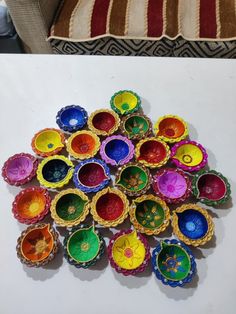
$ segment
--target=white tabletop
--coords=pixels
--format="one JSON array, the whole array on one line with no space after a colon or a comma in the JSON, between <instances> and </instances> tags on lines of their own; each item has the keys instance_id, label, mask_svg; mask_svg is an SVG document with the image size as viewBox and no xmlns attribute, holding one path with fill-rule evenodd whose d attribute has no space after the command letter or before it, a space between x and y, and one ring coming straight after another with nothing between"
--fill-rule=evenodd
<instances>
[{"instance_id":1,"label":"white tabletop","mask_svg":"<svg viewBox=\"0 0 236 314\"><path fill-rule=\"evenodd\" d=\"M231 184L234 200L236 183L235 159L236 151L235 145L236 127L236 60L214 60L124 57L43 56L23 55L0 55L0 105L1 109L0 120L1 165L11 155L18 152L31 152L30 141L35 132L46 127L56 127L55 118L57 112L62 106L75 103L84 106L89 113L98 108L108 108L111 95L116 91L122 89L130 89L135 91L142 97L143 111L155 121L159 116L170 113L182 116L189 124L191 138L200 142L208 151L210 168L218 170L228 177ZM194 250L197 262L198 274L192 283L184 288L173 288L165 286L148 271L138 277L125 277L114 272L104 258L97 266L90 270L80 270L68 265L60 253L53 262L43 269L30 269L22 265L17 259L15 250L16 240L25 226L18 223L12 216L11 205L14 197L20 189L8 186L1 178L1 189L0 246L1 250L0 269L0 314L27 314L118 313L156 313L169 314L198 313L231 314L235 313L236 299L235 271L236 267L235 240L236 207L230 204L221 209L213 209L212 213L215 225L215 237L206 247Z\"/></svg>"}]
</instances>

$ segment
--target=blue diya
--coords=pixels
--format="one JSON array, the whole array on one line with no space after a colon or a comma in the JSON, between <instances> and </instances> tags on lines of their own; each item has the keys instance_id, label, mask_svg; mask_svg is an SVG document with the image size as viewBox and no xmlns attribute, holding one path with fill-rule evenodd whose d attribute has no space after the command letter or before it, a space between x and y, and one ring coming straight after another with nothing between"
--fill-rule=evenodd
<instances>
[{"instance_id":1,"label":"blue diya","mask_svg":"<svg viewBox=\"0 0 236 314\"><path fill-rule=\"evenodd\" d=\"M56 121L58 125L62 130L70 132L74 132L82 128L87 123L88 115L85 109L77 105L71 105L63 108L58 112L56 117Z\"/></svg>"},{"instance_id":2,"label":"blue diya","mask_svg":"<svg viewBox=\"0 0 236 314\"><path fill-rule=\"evenodd\" d=\"M161 280L163 284L168 285L172 287L182 286L191 281L196 272L196 263L193 255L190 249L183 243L174 239L168 240L161 241L159 245L153 250L152 257L152 267L157 279Z\"/></svg>"}]
</instances>

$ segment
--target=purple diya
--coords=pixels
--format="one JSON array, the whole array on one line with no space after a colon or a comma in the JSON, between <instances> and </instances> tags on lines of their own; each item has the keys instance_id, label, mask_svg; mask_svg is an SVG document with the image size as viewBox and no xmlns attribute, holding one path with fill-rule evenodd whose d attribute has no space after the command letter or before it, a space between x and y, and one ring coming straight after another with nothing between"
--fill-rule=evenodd
<instances>
[{"instance_id":1,"label":"purple diya","mask_svg":"<svg viewBox=\"0 0 236 314\"><path fill-rule=\"evenodd\" d=\"M123 136L119 135L116 135L108 137L102 142L100 150L100 154L102 158L105 162L114 166L121 165L123 165L127 163L133 158L134 154L134 146L131 141L127 138Z\"/></svg>"},{"instance_id":2,"label":"purple diya","mask_svg":"<svg viewBox=\"0 0 236 314\"><path fill-rule=\"evenodd\" d=\"M188 176L180 169L167 168L159 171L156 174L153 178L153 188L155 192L160 198L164 200L168 203L177 203L182 202L190 196L191 190L191 182Z\"/></svg>"},{"instance_id":3,"label":"purple diya","mask_svg":"<svg viewBox=\"0 0 236 314\"><path fill-rule=\"evenodd\" d=\"M36 174L37 167L38 165L38 161L33 155L24 153L19 153L21 154L16 154L11 157L5 162L3 167L2 170L2 176L4 179L8 184L18 186L23 185L30 181Z\"/></svg>"}]
</instances>

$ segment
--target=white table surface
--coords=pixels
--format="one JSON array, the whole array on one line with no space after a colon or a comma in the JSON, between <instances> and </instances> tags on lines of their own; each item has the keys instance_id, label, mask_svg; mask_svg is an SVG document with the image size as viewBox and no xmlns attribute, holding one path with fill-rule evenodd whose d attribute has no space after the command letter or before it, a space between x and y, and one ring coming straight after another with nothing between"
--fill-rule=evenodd
<instances>
[{"instance_id":1,"label":"white table surface","mask_svg":"<svg viewBox=\"0 0 236 314\"><path fill-rule=\"evenodd\" d=\"M0 140L1 146L0 165L11 155L18 152L31 152L30 141L35 132L46 127L56 127L55 115L62 106L75 103L83 106L90 112L96 109L109 106L109 99L114 92L121 89L132 89L142 97L143 109L155 122L158 116L170 113L182 116L189 124L191 138L203 144L208 150L210 167L223 173L229 180L232 186L234 204L236 181L235 160L236 150L235 146L236 126L236 60L215 60L152 58L55 56L9 55L0 55ZM0 257L0 314L28 314L116 313L170 313L174 314L195 313L234 314L236 306L236 271L235 235L236 209L231 203L221 209L213 209L212 213L215 224L215 238L204 248L194 250L197 260L198 275L190 285L185 288L173 288L162 285L149 271L138 277L125 277L114 272L104 260L91 270L79 270L67 264L60 253L53 262L43 269L30 269L22 265L17 259L15 250L16 240L25 226L18 223L13 217L11 211L11 204L19 188L7 186L1 178Z\"/></svg>"}]
</instances>

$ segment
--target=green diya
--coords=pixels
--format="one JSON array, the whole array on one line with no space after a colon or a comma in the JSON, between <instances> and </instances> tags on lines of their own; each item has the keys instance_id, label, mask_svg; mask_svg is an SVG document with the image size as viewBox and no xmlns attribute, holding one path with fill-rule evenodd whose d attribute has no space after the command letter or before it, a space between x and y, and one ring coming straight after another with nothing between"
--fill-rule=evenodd
<instances>
[{"instance_id":1,"label":"green diya","mask_svg":"<svg viewBox=\"0 0 236 314\"><path fill-rule=\"evenodd\" d=\"M152 132L152 124L150 119L146 116L140 113L135 113L125 116L121 122L121 131L122 131L124 135L133 140L139 140L149 136Z\"/></svg>"},{"instance_id":2,"label":"green diya","mask_svg":"<svg viewBox=\"0 0 236 314\"><path fill-rule=\"evenodd\" d=\"M135 93L132 91L126 90L123 90L119 91L113 95L110 101L111 107L114 111L121 115L126 115L134 112L138 110L140 110L139 109L141 105L141 100L139 96Z\"/></svg>"}]
</instances>

